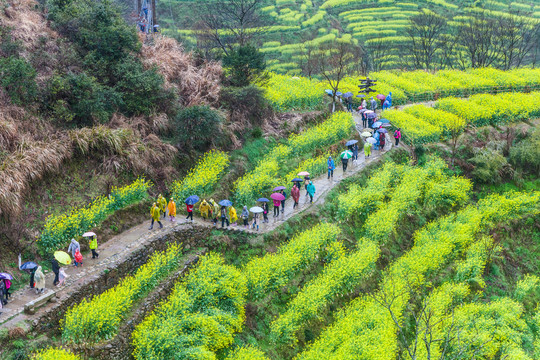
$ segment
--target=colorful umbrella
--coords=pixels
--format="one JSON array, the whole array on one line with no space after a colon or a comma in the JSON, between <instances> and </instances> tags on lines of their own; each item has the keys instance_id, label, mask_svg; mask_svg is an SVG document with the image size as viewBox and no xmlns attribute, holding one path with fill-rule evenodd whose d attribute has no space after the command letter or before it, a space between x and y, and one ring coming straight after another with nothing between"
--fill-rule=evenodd
<instances>
[{"instance_id":1,"label":"colorful umbrella","mask_svg":"<svg viewBox=\"0 0 540 360\"><path fill-rule=\"evenodd\" d=\"M284 186L278 186L274 188L273 191L277 191L284 190L287 188Z\"/></svg>"},{"instance_id":2,"label":"colorful umbrella","mask_svg":"<svg viewBox=\"0 0 540 360\"><path fill-rule=\"evenodd\" d=\"M97 235L93 232L87 232L82 235L84 237L88 237L95 236Z\"/></svg>"},{"instance_id":3,"label":"colorful umbrella","mask_svg":"<svg viewBox=\"0 0 540 360\"><path fill-rule=\"evenodd\" d=\"M379 122L384 123L389 123L391 122L387 119L380 119Z\"/></svg>"},{"instance_id":4,"label":"colorful umbrella","mask_svg":"<svg viewBox=\"0 0 540 360\"><path fill-rule=\"evenodd\" d=\"M385 100L386 98L386 96L382 94L379 94L375 97L380 100Z\"/></svg>"},{"instance_id":5,"label":"colorful umbrella","mask_svg":"<svg viewBox=\"0 0 540 360\"><path fill-rule=\"evenodd\" d=\"M378 121L374 123L373 122L372 128L379 128L382 124L382 123Z\"/></svg>"},{"instance_id":6,"label":"colorful umbrella","mask_svg":"<svg viewBox=\"0 0 540 360\"><path fill-rule=\"evenodd\" d=\"M193 205L199 201L199 197L196 195L190 195L185 201L186 204L189 205Z\"/></svg>"},{"instance_id":7,"label":"colorful umbrella","mask_svg":"<svg viewBox=\"0 0 540 360\"><path fill-rule=\"evenodd\" d=\"M310 175L309 172L305 171L299 173L296 175L302 176L306 176Z\"/></svg>"},{"instance_id":8,"label":"colorful umbrella","mask_svg":"<svg viewBox=\"0 0 540 360\"><path fill-rule=\"evenodd\" d=\"M372 144L376 144L377 142L377 140L372 137L370 137L366 139L366 141Z\"/></svg>"},{"instance_id":9,"label":"colorful umbrella","mask_svg":"<svg viewBox=\"0 0 540 360\"><path fill-rule=\"evenodd\" d=\"M69 265L71 262L71 258L66 252L60 251L56 251L54 254L55 259L59 262L65 265Z\"/></svg>"},{"instance_id":10,"label":"colorful umbrella","mask_svg":"<svg viewBox=\"0 0 540 360\"><path fill-rule=\"evenodd\" d=\"M382 133L388 133L388 131L386 129L382 128L380 129L378 129L377 132Z\"/></svg>"},{"instance_id":11,"label":"colorful umbrella","mask_svg":"<svg viewBox=\"0 0 540 360\"><path fill-rule=\"evenodd\" d=\"M264 210L260 207L253 207L249 209L250 212L255 213L262 213Z\"/></svg>"},{"instance_id":12,"label":"colorful umbrella","mask_svg":"<svg viewBox=\"0 0 540 360\"><path fill-rule=\"evenodd\" d=\"M24 270L31 271L33 269L38 267L38 266L35 262L29 261L24 263L20 266L20 270Z\"/></svg>"},{"instance_id":13,"label":"colorful umbrella","mask_svg":"<svg viewBox=\"0 0 540 360\"><path fill-rule=\"evenodd\" d=\"M260 198L256 200L258 201L256 202L269 202L269 199L265 198Z\"/></svg>"},{"instance_id":14,"label":"colorful umbrella","mask_svg":"<svg viewBox=\"0 0 540 360\"><path fill-rule=\"evenodd\" d=\"M276 200L280 201L285 200L285 196L283 194L279 193L273 193L270 197L275 200Z\"/></svg>"},{"instance_id":15,"label":"colorful umbrella","mask_svg":"<svg viewBox=\"0 0 540 360\"><path fill-rule=\"evenodd\" d=\"M345 151L343 151L340 156L343 159L348 159L352 158L353 154L351 151L347 150Z\"/></svg>"},{"instance_id":16,"label":"colorful umbrella","mask_svg":"<svg viewBox=\"0 0 540 360\"><path fill-rule=\"evenodd\" d=\"M372 135L371 132L367 131L365 131L361 133L361 136L366 137L370 137Z\"/></svg>"},{"instance_id":17,"label":"colorful umbrella","mask_svg":"<svg viewBox=\"0 0 540 360\"><path fill-rule=\"evenodd\" d=\"M344 145L348 146L353 145L359 142L357 141L359 140L350 140Z\"/></svg>"},{"instance_id":18,"label":"colorful umbrella","mask_svg":"<svg viewBox=\"0 0 540 360\"><path fill-rule=\"evenodd\" d=\"M292 182L301 182L304 180L299 178L295 178L290 181Z\"/></svg>"},{"instance_id":19,"label":"colorful umbrella","mask_svg":"<svg viewBox=\"0 0 540 360\"><path fill-rule=\"evenodd\" d=\"M13 278L10 274L6 273L0 273L0 280L2 279L11 280L9 281L13 280Z\"/></svg>"},{"instance_id":20,"label":"colorful umbrella","mask_svg":"<svg viewBox=\"0 0 540 360\"><path fill-rule=\"evenodd\" d=\"M224 206L229 207L227 206L232 206L232 202L229 200L221 200L218 204L222 206Z\"/></svg>"}]
</instances>

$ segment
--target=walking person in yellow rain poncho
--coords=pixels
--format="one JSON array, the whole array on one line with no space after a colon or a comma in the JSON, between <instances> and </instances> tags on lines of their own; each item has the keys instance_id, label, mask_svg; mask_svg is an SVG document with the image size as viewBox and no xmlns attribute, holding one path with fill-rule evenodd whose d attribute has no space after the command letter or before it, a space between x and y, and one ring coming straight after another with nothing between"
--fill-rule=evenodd
<instances>
[{"instance_id":1,"label":"walking person in yellow rain poncho","mask_svg":"<svg viewBox=\"0 0 540 360\"><path fill-rule=\"evenodd\" d=\"M173 199L174 198L171 198L168 204L168 211L170 219L171 222L175 221L176 213L176 205Z\"/></svg>"},{"instance_id":2,"label":"walking person in yellow rain poncho","mask_svg":"<svg viewBox=\"0 0 540 360\"><path fill-rule=\"evenodd\" d=\"M149 230L152 230L155 220L160 226L160 228L163 228L163 226L161 222L160 221L160 210L156 203L154 202L150 212L152 220L151 223Z\"/></svg>"},{"instance_id":3,"label":"walking person in yellow rain poncho","mask_svg":"<svg viewBox=\"0 0 540 360\"><path fill-rule=\"evenodd\" d=\"M236 227L238 218L236 210L233 206L230 206L228 212L229 214L230 222L234 227L235 225Z\"/></svg>"},{"instance_id":4,"label":"walking person in yellow rain poncho","mask_svg":"<svg viewBox=\"0 0 540 360\"><path fill-rule=\"evenodd\" d=\"M201 214L204 219L208 219L209 215L212 216L212 208L209 203L205 200L203 200L200 205L199 208L199 210Z\"/></svg>"},{"instance_id":5,"label":"walking person in yellow rain poncho","mask_svg":"<svg viewBox=\"0 0 540 360\"><path fill-rule=\"evenodd\" d=\"M220 208L218 204L211 198L209 201L211 206L213 207L212 212L213 210L213 222L215 226L217 226L218 218L218 214L220 210Z\"/></svg>"},{"instance_id":6,"label":"walking person in yellow rain poncho","mask_svg":"<svg viewBox=\"0 0 540 360\"><path fill-rule=\"evenodd\" d=\"M163 212L163 218L167 217L166 216L167 207L167 203L166 199L161 195L163 194L159 194L157 201L157 204L159 208L159 210Z\"/></svg>"}]
</instances>

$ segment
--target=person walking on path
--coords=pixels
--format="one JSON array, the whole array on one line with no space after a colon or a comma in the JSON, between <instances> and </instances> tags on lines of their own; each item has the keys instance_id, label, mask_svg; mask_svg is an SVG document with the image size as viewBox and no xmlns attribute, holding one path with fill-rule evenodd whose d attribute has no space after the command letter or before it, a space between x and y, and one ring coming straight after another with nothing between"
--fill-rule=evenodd
<instances>
[{"instance_id":1,"label":"person walking on path","mask_svg":"<svg viewBox=\"0 0 540 360\"><path fill-rule=\"evenodd\" d=\"M274 213L273 211L274 216L273 216L274 218L278 216L279 216L279 210L281 202L279 200L275 200L274 198L273 202L274 208Z\"/></svg>"},{"instance_id":2,"label":"person walking on path","mask_svg":"<svg viewBox=\"0 0 540 360\"><path fill-rule=\"evenodd\" d=\"M256 228L258 232L259 230L259 226L257 222L259 213L255 213L253 219L252 228L254 229Z\"/></svg>"},{"instance_id":3,"label":"person walking on path","mask_svg":"<svg viewBox=\"0 0 540 360\"><path fill-rule=\"evenodd\" d=\"M163 212L163 218L167 217L166 216L166 208L167 204L166 199L161 195L163 194L159 194L157 201L158 206L160 211Z\"/></svg>"},{"instance_id":4,"label":"person walking on path","mask_svg":"<svg viewBox=\"0 0 540 360\"><path fill-rule=\"evenodd\" d=\"M75 258L74 263L75 267L78 267L79 263L80 264L82 268L83 262L83 257L80 251L78 249L75 254Z\"/></svg>"},{"instance_id":5,"label":"person walking on path","mask_svg":"<svg viewBox=\"0 0 540 360\"><path fill-rule=\"evenodd\" d=\"M310 181L310 182L307 189L308 193L310 197L310 203L314 202L313 201L313 198L315 194L316 190L314 184L313 186L313 182Z\"/></svg>"},{"instance_id":6,"label":"person walking on path","mask_svg":"<svg viewBox=\"0 0 540 360\"><path fill-rule=\"evenodd\" d=\"M280 192L284 197L285 199L281 201L281 212L284 213L285 205L285 200L287 197L287 192L286 194L285 190L281 190Z\"/></svg>"},{"instance_id":7,"label":"person walking on path","mask_svg":"<svg viewBox=\"0 0 540 360\"><path fill-rule=\"evenodd\" d=\"M395 142L395 146L398 147L399 147L399 142L401 138L402 134L401 135L401 130L399 127L394 133Z\"/></svg>"},{"instance_id":8,"label":"person walking on path","mask_svg":"<svg viewBox=\"0 0 540 360\"><path fill-rule=\"evenodd\" d=\"M5 287L5 293L6 303L8 299L9 301L10 295L11 281L7 279L3 279L3 280Z\"/></svg>"},{"instance_id":9,"label":"person walking on path","mask_svg":"<svg viewBox=\"0 0 540 360\"><path fill-rule=\"evenodd\" d=\"M194 205L192 204L186 204L187 215L186 220L191 219L191 222L193 222L193 211Z\"/></svg>"},{"instance_id":10,"label":"person walking on path","mask_svg":"<svg viewBox=\"0 0 540 360\"><path fill-rule=\"evenodd\" d=\"M234 227L235 225L236 227L238 218L236 210L233 206L230 206L228 211L229 215L229 218L230 222Z\"/></svg>"},{"instance_id":11,"label":"person walking on path","mask_svg":"<svg viewBox=\"0 0 540 360\"><path fill-rule=\"evenodd\" d=\"M172 197L171 197L167 207L168 207L168 212L170 219L171 222L173 222L177 219L175 219L176 215L176 205Z\"/></svg>"},{"instance_id":12,"label":"person walking on path","mask_svg":"<svg viewBox=\"0 0 540 360\"><path fill-rule=\"evenodd\" d=\"M390 108L390 102L387 100L386 99L383 103L382 108L384 110L386 110Z\"/></svg>"},{"instance_id":13,"label":"person walking on path","mask_svg":"<svg viewBox=\"0 0 540 360\"><path fill-rule=\"evenodd\" d=\"M35 280L35 284L36 294L39 294L44 292L45 288L45 276L42 270L42 266L38 266L34 276Z\"/></svg>"},{"instance_id":14,"label":"person walking on path","mask_svg":"<svg viewBox=\"0 0 540 360\"><path fill-rule=\"evenodd\" d=\"M358 154L359 150L358 145L357 143L353 145L353 150L352 148L353 156L353 160L358 160Z\"/></svg>"},{"instance_id":15,"label":"person walking on path","mask_svg":"<svg viewBox=\"0 0 540 360\"><path fill-rule=\"evenodd\" d=\"M3 281L0 281L0 309L2 309L4 305L7 305L7 296L5 295L6 291L5 284ZM1 311L0 313L1 315Z\"/></svg>"},{"instance_id":16,"label":"person walking on path","mask_svg":"<svg viewBox=\"0 0 540 360\"><path fill-rule=\"evenodd\" d=\"M334 161L330 155L327 162L328 168L328 178L329 180L331 176L333 179L333 173L335 169L335 165Z\"/></svg>"},{"instance_id":17,"label":"person walking on path","mask_svg":"<svg viewBox=\"0 0 540 360\"><path fill-rule=\"evenodd\" d=\"M366 141L364 144L364 151L365 157L367 160L371 154L371 150L372 144L370 142Z\"/></svg>"},{"instance_id":18,"label":"person walking on path","mask_svg":"<svg viewBox=\"0 0 540 360\"><path fill-rule=\"evenodd\" d=\"M264 223L268 223L269 221L268 217L269 207L267 202L264 202L262 206L263 210L263 221Z\"/></svg>"},{"instance_id":19,"label":"person walking on path","mask_svg":"<svg viewBox=\"0 0 540 360\"><path fill-rule=\"evenodd\" d=\"M99 254L97 252L98 243L97 241L97 237L98 236L94 235L90 237L89 242L89 247L92 253L92 259L99 258Z\"/></svg>"},{"instance_id":20,"label":"person walking on path","mask_svg":"<svg viewBox=\"0 0 540 360\"><path fill-rule=\"evenodd\" d=\"M249 212L247 206L244 206L242 211L241 216L243 220L244 227L247 229L249 225L248 224Z\"/></svg>"},{"instance_id":21,"label":"person walking on path","mask_svg":"<svg viewBox=\"0 0 540 360\"><path fill-rule=\"evenodd\" d=\"M201 214L204 219L208 219L209 217L212 218L212 208L208 202L204 199L199 206L199 210Z\"/></svg>"},{"instance_id":22,"label":"person walking on path","mask_svg":"<svg viewBox=\"0 0 540 360\"><path fill-rule=\"evenodd\" d=\"M60 267L59 262L55 259L57 258L52 257L51 260L51 264L53 273L55 274L55 279L54 277L53 284L54 286L58 286L59 282L59 277Z\"/></svg>"},{"instance_id":23,"label":"person walking on path","mask_svg":"<svg viewBox=\"0 0 540 360\"><path fill-rule=\"evenodd\" d=\"M384 149L386 142L386 137L384 133L381 133L379 143L380 141L380 151L382 152Z\"/></svg>"},{"instance_id":24,"label":"person walking on path","mask_svg":"<svg viewBox=\"0 0 540 360\"><path fill-rule=\"evenodd\" d=\"M160 228L163 228L163 226L161 222L160 221L160 211L156 203L154 202L150 212L151 216L151 225L149 229L150 230L154 229L153 228L154 222L157 222L160 226Z\"/></svg>"},{"instance_id":25,"label":"person walking on path","mask_svg":"<svg viewBox=\"0 0 540 360\"><path fill-rule=\"evenodd\" d=\"M227 228L230 224L228 216L228 212L226 206L221 206L220 213L221 221L221 225L223 229L226 222L227 226Z\"/></svg>"},{"instance_id":26,"label":"person walking on path","mask_svg":"<svg viewBox=\"0 0 540 360\"><path fill-rule=\"evenodd\" d=\"M371 110L375 112L378 106L377 102L372 96L370 100Z\"/></svg>"},{"instance_id":27,"label":"person walking on path","mask_svg":"<svg viewBox=\"0 0 540 360\"><path fill-rule=\"evenodd\" d=\"M292 197L294 202L293 207L294 210L298 205L299 203L300 193L300 189L298 185L294 185L292 189L291 190L291 197Z\"/></svg>"},{"instance_id":28,"label":"person walking on path","mask_svg":"<svg viewBox=\"0 0 540 360\"><path fill-rule=\"evenodd\" d=\"M385 101L388 101L388 107L391 107L392 105L392 92L388 92L390 93L388 94Z\"/></svg>"},{"instance_id":29,"label":"person walking on path","mask_svg":"<svg viewBox=\"0 0 540 360\"><path fill-rule=\"evenodd\" d=\"M309 175L306 175L304 178L304 185L306 189L306 196L305 194L306 198L308 196L307 187L308 186L310 182L310 178Z\"/></svg>"},{"instance_id":30,"label":"person walking on path","mask_svg":"<svg viewBox=\"0 0 540 360\"><path fill-rule=\"evenodd\" d=\"M75 255L76 251L80 251L80 245L75 239L71 239L71 242L68 248L67 252L72 254L73 258L75 258Z\"/></svg>"},{"instance_id":31,"label":"person walking on path","mask_svg":"<svg viewBox=\"0 0 540 360\"><path fill-rule=\"evenodd\" d=\"M211 197L210 202L211 207L212 205L213 222L214 226L216 226L217 228L218 218L218 214L220 210L219 206Z\"/></svg>"},{"instance_id":32,"label":"person walking on path","mask_svg":"<svg viewBox=\"0 0 540 360\"><path fill-rule=\"evenodd\" d=\"M340 159L342 160L343 172L345 173L346 170L348 165L349 159L344 158Z\"/></svg>"}]
</instances>

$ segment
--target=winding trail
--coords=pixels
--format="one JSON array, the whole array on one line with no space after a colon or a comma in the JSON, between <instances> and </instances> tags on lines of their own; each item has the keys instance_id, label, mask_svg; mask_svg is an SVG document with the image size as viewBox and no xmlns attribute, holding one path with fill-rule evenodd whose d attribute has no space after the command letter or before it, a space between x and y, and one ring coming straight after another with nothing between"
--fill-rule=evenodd
<instances>
[{"instance_id":1,"label":"winding trail","mask_svg":"<svg viewBox=\"0 0 540 360\"><path fill-rule=\"evenodd\" d=\"M124 262L132 252L144 246L147 242L160 237L174 230L180 231L184 228L194 225L201 226L213 227L212 223L196 217L194 223L188 222L180 214L175 223L163 218L163 230L156 223L153 231L148 231L149 221L136 226L114 237L105 243L99 246L99 258L94 260L88 254L84 254L84 266L79 268L71 266L65 267L67 277L63 286L55 288L52 284L55 275L51 272L46 274L46 280L47 292L54 292L55 302L61 302L69 297L80 287L98 277L107 269L115 264ZM393 144L388 136L384 151L372 150L372 155L366 160L361 148L357 161L349 165L346 173L342 171L341 161L337 160L333 178L328 179L326 174L312 179L316 189L313 203L309 203L309 198L302 189L298 209L293 209L293 200L289 196L286 201L285 211L275 218L272 217L272 204L270 204L269 223L264 223L259 219L260 226L258 231L240 226L229 226L225 231L241 231L255 234L269 232L277 228L287 220L296 215L323 203L328 193L343 180L363 170L367 165L380 159L381 155L392 148ZM8 304L1 310L0 321L0 327L28 326L51 308L53 304L49 303L38 309L32 315L24 313L24 305L39 297L34 290L26 286L13 294ZM353 115L358 133L362 132L361 119L358 115ZM237 211L241 213L241 208L237 207ZM217 228L222 228L219 223Z\"/></svg>"}]
</instances>

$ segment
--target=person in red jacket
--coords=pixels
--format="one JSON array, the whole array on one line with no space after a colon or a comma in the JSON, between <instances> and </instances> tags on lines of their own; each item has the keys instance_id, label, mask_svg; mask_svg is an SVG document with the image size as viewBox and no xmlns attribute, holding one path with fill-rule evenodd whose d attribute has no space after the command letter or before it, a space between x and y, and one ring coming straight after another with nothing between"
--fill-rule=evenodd
<instances>
[{"instance_id":1,"label":"person in red jacket","mask_svg":"<svg viewBox=\"0 0 540 360\"><path fill-rule=\"evenodd\" d=\"M193 207L195 207L191 204L187 204L186 207L188 214L186 218L186 220L189 219L191 219L191 222L193 222Z\"/></svg>"},{"instance_id":2,"label":"person in red jacket","mask_svg":"<svg viewBox=\"0 0 540 360\"><path fill-rule=\"evenodd\" d=\"M295 206L298 206L300 195L300 188L295 184L291 190L291 195L294 201L293 209L297 207Z\"/></svg>"}]
</instances>

